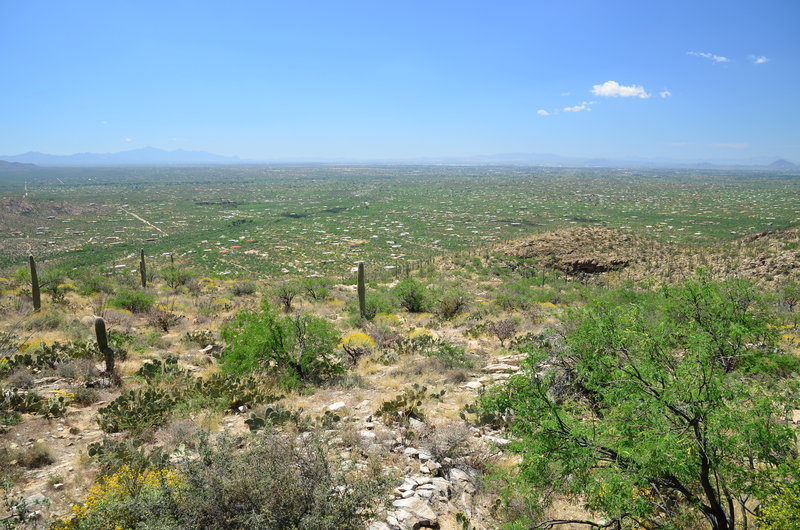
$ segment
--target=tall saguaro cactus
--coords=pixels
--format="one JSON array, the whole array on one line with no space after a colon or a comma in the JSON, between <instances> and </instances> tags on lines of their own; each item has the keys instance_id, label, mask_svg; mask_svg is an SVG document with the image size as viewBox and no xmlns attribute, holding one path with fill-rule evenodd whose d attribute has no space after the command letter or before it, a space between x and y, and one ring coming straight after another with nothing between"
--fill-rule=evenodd
<instances>
[{"instance_id":1,"label":"tall saguaro cactus","mask_svg":"<svg viewBox=\"0 0 800 530\"><path fill-rule=\"evenodd\" d=\"M31 282L31 289L34 311L38 312L41 308L41 299L40 288L36 266L36 263L33 255L29 255L29 262Z\"/></svg>"},{"instance_id":2,"label":"tall saguaro cactus","mask_svg":"<svg viewBox=\"0 0 800 530\"><path fill-rule=\"evenodd\" d=\"M141 249L140 254L140 263L139 268L141 279L141 284L142 288L146 288L147 284L146 271L145 256L144 249Z\"/></svg>"},{"instance_id":3,"label":"tall saguaro cactus","mask_svg":"<svg viewBox=\"0 0 800 530\"><path fill-rule=\"evenodd\" d=\"M109 348L105 322L102 317L95 317L95 332L99 349L103 353L104 357L107 374L113 374L115 362L113 349Z\"/></svg>"},{"instance_id":4,"label":"tall saguaro cactus","mask_svg":"<svg viewBox=\"0 0 800 530\"><path fill-rule=\"evenodd\" d=\"M366 316L366 297L365 276L364 263L360 262L358 266L358 271L357 290L358 294L359 306L360 317L363 321Z\"/></svg>"}]
</instances>

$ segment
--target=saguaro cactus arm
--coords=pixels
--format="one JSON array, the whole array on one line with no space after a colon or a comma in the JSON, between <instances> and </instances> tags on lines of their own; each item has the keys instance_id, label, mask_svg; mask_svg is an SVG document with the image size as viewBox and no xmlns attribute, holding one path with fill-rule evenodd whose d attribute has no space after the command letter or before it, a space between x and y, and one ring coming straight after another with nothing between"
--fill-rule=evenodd
<instances>
[{"instance_id":1,"label":"saguaro cactus arm","mask_svg":"<svg viewBox=\"0 0 800 530\"><path fill-rule=\"evenodd\" d=\"M40 288L36 266L35 260L33 255L29 255L29 262L31 281L31 291L34 311L39 311L41 307L41 299Z\"/></svg>"},{"instance_id":2,"label":"saguaro cactus arm","mask_svg":"<svg viewBox=\"0 0 800 530\"><path fill-rule=\"evenodd\" d=\"M364 263L360 262L358 266L358 277L357 290L358 294L359 306L360 318L363 320L366 316L366 297L365 276Z\"/></svg>"}]
</instances>

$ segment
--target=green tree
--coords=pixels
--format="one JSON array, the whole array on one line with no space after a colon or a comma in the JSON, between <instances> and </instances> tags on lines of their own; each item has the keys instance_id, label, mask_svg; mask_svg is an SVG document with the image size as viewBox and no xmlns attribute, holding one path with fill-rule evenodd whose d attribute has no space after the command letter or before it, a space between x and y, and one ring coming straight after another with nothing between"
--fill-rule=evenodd
<instances>
[{"instance_id":1,"label":"green tree","mask_svg":"<svg viewBox=\"0 0 800 530\"><path fill-rule=\"evenodd\" d=\"M281 315L267 303L262 303L261 309L254 311L246 310L238 313L234 320L222 329L221 335L228 345L222 358L222 370L231 373L242 373L259 369L279 375L285 385L290 387L303 383L316 383L327 377L341 372L343 368L336 354L340 337L335 328L326 320L309 314Z\"/></svg>"},{"instance_id":2,"label":"green tree","mask_svg":"<svg viewBox=\"0 0 800 530\"><path fill-rule=\"evenodd\" d=\"M533 502L545 507L552 492L560 492L585 503L592 512L604 515L604 526L622 528L683 528L703 517L712 529L731 530L754 514L750 511L781 478L786 463L797 459L795 435L784 417L798 388L787 372L798 369L797 358L776 349L772 329L753 288L740 282L712 282L701 277L655 295L628 296L629 303L613 304L601 300L575 315L562 342L552 341L531 352L524 374L512 377L505 386L493 389L482 400L482 417L503 418L516 439L511 447L523 456L519 477L537 493ZM566 521L550 521L540 524L551 527ZM583 521L599 527L601 522Z\"/></svg>"}]
</instances>

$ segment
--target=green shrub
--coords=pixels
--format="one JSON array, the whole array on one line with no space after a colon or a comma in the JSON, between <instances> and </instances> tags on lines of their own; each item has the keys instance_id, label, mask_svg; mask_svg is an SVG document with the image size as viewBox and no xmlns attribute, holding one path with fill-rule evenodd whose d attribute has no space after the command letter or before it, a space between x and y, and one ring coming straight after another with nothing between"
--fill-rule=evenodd
<instances>
[{"instance_id":1,"label":"green shrub","mask_svg":"<svg viewBox=\"0 0 800 530\"><path fill-rule=\"evenodd\" d=\"M109 298L108 303L111 307L128 310L134 313L146 313L152 309L156 301L156 295L143 291L126 289L122 288L113 297Z\"/></svg>"},{"instance_id":2,"label":"green shrub","mask_svg":"<svg viewBox=\"0 0 800 530\"><path fill-rule=\"evenodd\" d=\"M165 282L170 288L174 289L180 286L186 285L195 275L193 271L172 265L162 270L161 275Z\"/></svg>"},{"instance_id":3,"label":"green shrub","mask_svg":"<svg viewBox=\"0 0 800 530\"><path fill-rule=\"evenodd\" d=\"M85 296L93 294L102 293L111 294L114 290L114 286L108 277L98 274L90 274L84 275L78 286L78 293Z\"/></svg>"},{"instance_id":4,"label":"green shrub","mask_svg":"<svg viewBox=\"0 0 800 530\"><path fill-rule=\"evenodd\" d=\"M73 507L73 516L54 525L57 530L86 530L100 528L134 528L279 529L316 530L361 529L377 514L388 487L388 480L378 466L369 466L365 471L345 472L342 460L333 458L325 442L313 436L296 440L279 435L260 435L245 446L245 439L222 436L215 440L201 438L198 447L199 458L189 457L181 459L171 467L162 454L152 455L121 441L93 445L89 452L104 461L113 463L91 492L85 505Z\"/></svg>"},{"instance_id":5,"label":"green shrub","mask_svg":"<svg viewBox=\"0 0 800 530\"><path fill-rule=\"evenodd\" d=\"M449 320L467 309L468 298L465 292L458 288L454 288L446 291L439 296L435 308L438 315L443 318Z\"/></svg>"},{"instance_id":6,"label":"green shrub","mask_svg":"<svg viewBox=\"0 0 800 530\"><path fill-rule=\"evenodd\" d=\"M428 311L431 307L431 295L428 289L421 283L413 278L405 278L396 285L393 290L393 294L399 299L401 306L410 312L418 313Z\"/></svg>"},{"instance_id":7,"label":"green shrub","mask_svg":"<svg viewBox=\"0 0 800 530\"><path fill-rule=\"evenodd\" d=\"M627 528L647 519L656 527L695 527L703 517L709 528L730 528L748 516L742 505L725 500L758 497L785 474L781 467L797 459L796 433L785 417L786 407L796 400L795 380L779 370L751 370L761 360L790 356L777 348L772 320L754 287L739 281L714 282L702 276L677 286L663 288L658 294L614 293L577 312L567 326L564 340L530 345L524 373L512 376L505 385L491 389L481 399L481 417L508 427L515 441L509 448L521 455L519 477L532 492L531 504L546 508L552 491L560 491L584 504L606 523ZM656 491L659 498L671 499L669 514L653 498ZM629 303L617 303L623 296Z\"/></svg>"},{"instance_id":8,"label":"green shrub","mask_svg":"<svg viewBox=\"0 0 800 530\"><path fill-rule=\"evenodd\" d=\"M318 317L306 314L280 316L274 308L265 303L256 311L245 310L236 315L233 321L222 329L221 335L228 345L222 356L222 371L229 373L243 373L259 369L278 375L285 386L295 386L302 383L315 383L344 370L335 353L339 342L339 334L329 322Z\"/></svg>"},{"instance_id":9,"label":"green shrub","mask_svg":"<svg viewBox=\"0 0 800 530\"><path fill-rule=\"evenodd\" d=\"M472 368L475 363L473 357L466 353L464 348L447 343L443 343L435 348L426 352L428 357L435 361L439 368L443 369L464 368Z\"/></svg>"},{"instance_id":10,"label":"green shrub","mask_svg":"<svg viewBox=\"0 0 800 530\"><path fill-rule=\"evenodd\" d=\"M309 298L315 301L325 301L329 296L331 287L333 283L332 281L326 278L316 277L309 277L301 280L300 284L302 289Z\"/></svg>"}]
</instances>

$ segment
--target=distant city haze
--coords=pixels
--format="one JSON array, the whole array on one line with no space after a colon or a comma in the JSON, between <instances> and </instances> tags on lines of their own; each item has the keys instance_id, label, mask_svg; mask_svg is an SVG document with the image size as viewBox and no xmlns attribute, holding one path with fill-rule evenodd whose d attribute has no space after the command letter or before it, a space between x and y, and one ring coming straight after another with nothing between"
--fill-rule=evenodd
<instances>
[{"instance_id":1,"label":"distant city haze","mask_svg":"<svg viewBox=\"0 0 800 530\"><path fill-rule=\"evenodd\" d=\"M3 118L0 130L0 160L48 165L226 164L274 162L431 163L670 166L699 164L792 167L779 161L800 163L800 110L796 95L800 80L799 2L783 0L765 3L720 1L651 3L578 1L570 2L307 2L303 4L270 2L33 2L1 2L0 49L5 50L0 97Z\"/></svg>"}]
</instances>

